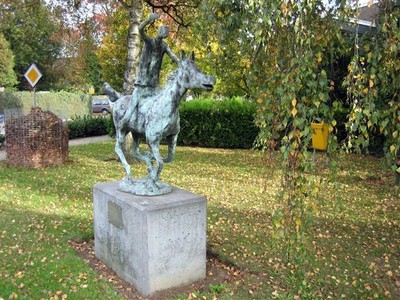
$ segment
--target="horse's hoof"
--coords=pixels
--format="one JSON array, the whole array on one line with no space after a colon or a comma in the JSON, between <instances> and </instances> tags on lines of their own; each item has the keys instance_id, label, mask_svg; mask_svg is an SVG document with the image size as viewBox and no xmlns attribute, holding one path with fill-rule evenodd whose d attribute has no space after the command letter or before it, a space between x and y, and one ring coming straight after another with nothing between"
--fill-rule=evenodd
<instances>
[{"instance_id":1,"label":"horse's hoof","mask_svg":"<svg viewBox=\"0 0 400 300\"><path fill-rule=\"evenodd\" d=\"M154 181L152 180L147 180L145 184L146 188L149 192L154 193L157 189L157 187Z\"/></svg>"}]
</instances>

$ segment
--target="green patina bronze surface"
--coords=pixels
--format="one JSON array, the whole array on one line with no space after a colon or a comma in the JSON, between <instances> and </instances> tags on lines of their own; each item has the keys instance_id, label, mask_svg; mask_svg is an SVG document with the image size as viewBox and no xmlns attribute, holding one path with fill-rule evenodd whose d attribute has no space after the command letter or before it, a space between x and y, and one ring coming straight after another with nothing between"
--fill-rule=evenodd
<instances>
[{"instance_id":1,"label":"green patina bronze surface","mask_svg":"<svg viewBox=\"0 0 400 300\"><path fill-rule=\"evenodd\" d=\"M123 96L117 92L105 82L105 90L111 101L115 102L113 109L113 117L116 130L116 141L115 150L123 166L126 176L120 186L120 190L139 195L154 196L171 192L172 188L168 185L159 181L161 172L164 164L172 161L174 157L177 139L180 129L178 105L180 101L188 89L199 88L211 91L215 83L215 78L201 72L194 62L194 53L187 59L183 53L179 61L162 39L168 36L168 30L162 25L157 37L152 39L146 36L145 43L141 58L140 67L134 92L130 95ZM146 163L148 172L147 178L133 180L131 176L131 169L122 150L124 145L126 136L131 131L133 138L132 156ZM178 68L161 90L159 88L159 74L164 53L168 54L178 64ZM159 146L162 138L166 138L168 146L168 154L166 158L161 157ZM151 151L139 152L140 136L144 136ZM143 28L159 16L152 14L146 21L141 24L141 34L145 36Z\"/></svg>"}]
</instances>

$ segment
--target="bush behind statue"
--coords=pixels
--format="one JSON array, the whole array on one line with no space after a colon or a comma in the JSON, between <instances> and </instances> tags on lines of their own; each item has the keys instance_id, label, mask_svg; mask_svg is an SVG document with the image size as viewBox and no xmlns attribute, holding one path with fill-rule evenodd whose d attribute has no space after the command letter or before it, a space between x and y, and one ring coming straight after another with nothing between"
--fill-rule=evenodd
<instances>
[{"instance_id":1,"label":"bush behind statue","mask_svg":"<svg viewBox=\"0 0 400 300\"><path fill-rule=\"evenodd\" d=\"M181 127L181 131L178 137L178 144L194 146L220 148L243 148L248 149L252 147L259 130L255 124L254 118L257 108L256 104L238 97L222 100L202 99L198 99L182 103L180 109Z\"/></svg>"},{"instance_id":2,"label":"bush behind statue","mask_svg":"<svg viewBox=\"0 0 400 300\"><path fill-rule=\"evenodd\" d=\"M69 121L67 123L69 131L69 139L74 139L78 138L96 136L109 134L110 123L112 118L109 116L98 116L87 115L83 116L76 116Z\"/></svg>"},{"instance_id":3,"label":"bush behind statue","mask_svg":"<svg viewBox=\"0 0 400 300\"><path fill-rule=\"evenodd\" d=\"M186 146L195 146L215 148L240 148L249 149L253 147L253 143L258 133L258 129L255 125L254 117L257 109L256 105L239 97L223 100L203 99L203 98L181 103L179 109L181 130L178 136L178 144ZM108 131L111 136L115 136L115 131L112 117L108 125Z\"/></svg>"}]
</instances>

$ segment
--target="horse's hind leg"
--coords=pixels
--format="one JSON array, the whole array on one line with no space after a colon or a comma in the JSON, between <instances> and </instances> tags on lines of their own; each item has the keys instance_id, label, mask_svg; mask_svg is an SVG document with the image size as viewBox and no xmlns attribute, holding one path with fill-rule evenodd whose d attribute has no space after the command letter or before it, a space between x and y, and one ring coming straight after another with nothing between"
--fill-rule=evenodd
<instances>
[{"instance_id":1,"label":"horse's hind leg","mask_svg":"<svg viewBox=\"0 0 400 300\"><path fill-rule=\"evenodd\" d=\"M174 159L176 146L177 142L177 139L178 135L171 135L167 137L168 151L168 157L163 159L164 163L168 163L172 161Z\"/></svg>"},{"instance_id":2,"label":"horse's hind leg","mask_svg":"<svg viewBox=\"0 0 400 300\"><path fill-rule=\"evenodd\" d=\"M127 161L123 152L124 143L125 143L126 132L122 132L122 131L117 129L116 132L116 136L115 151L119 158L122 164L126 174L126 179L130 181L132 180L131 177L131 173L130 166Z\"/></svg>"}]
</instances>

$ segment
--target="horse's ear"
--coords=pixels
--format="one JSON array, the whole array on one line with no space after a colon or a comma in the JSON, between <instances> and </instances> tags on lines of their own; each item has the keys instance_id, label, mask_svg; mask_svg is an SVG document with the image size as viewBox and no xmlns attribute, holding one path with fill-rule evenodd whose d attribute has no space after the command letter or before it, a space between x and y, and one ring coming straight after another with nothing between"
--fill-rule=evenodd
<instances>
[{"instance_id":1,"label":"horse's ear","mask_svg":"<svg viewBox=\"0 0 400 300\"><path fill-rule=\"evenodd\" d=\"M195 61L195 54L193 50L191 53L191 57L190 57L193 62Z\"/></svg>"},{"instance_id":2,"label":"horse's ear","mask_svg":"<svg viewBox=\"0 0 400 300\"><path fill-rule=\"evenodd\" d=\"M181 61L184 61L186 59L186 55L184 51L181 51Z\"/></svg>"}]
</instances>

